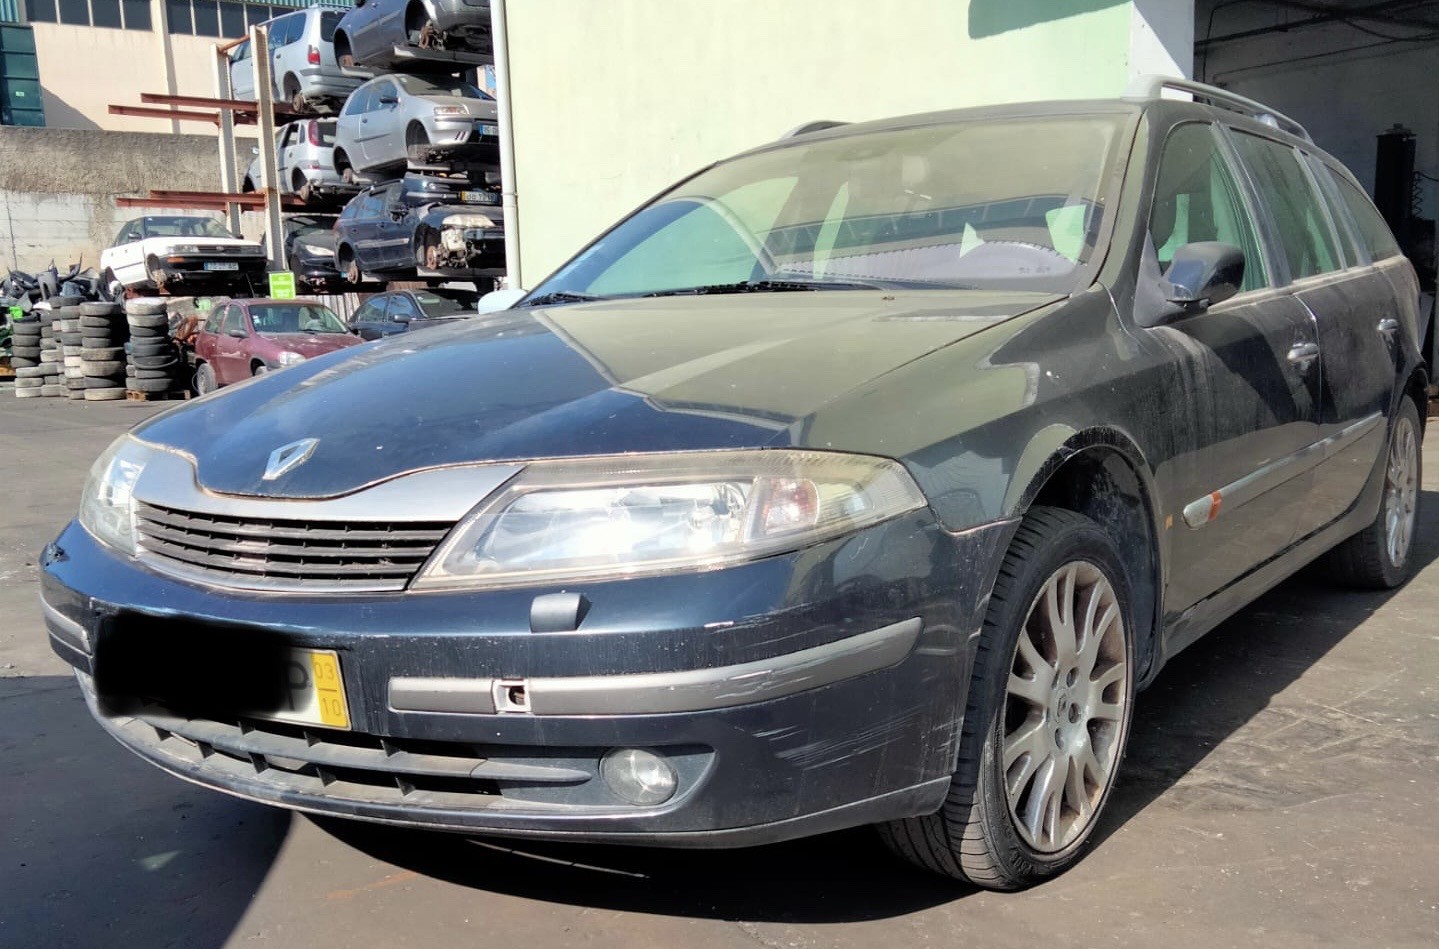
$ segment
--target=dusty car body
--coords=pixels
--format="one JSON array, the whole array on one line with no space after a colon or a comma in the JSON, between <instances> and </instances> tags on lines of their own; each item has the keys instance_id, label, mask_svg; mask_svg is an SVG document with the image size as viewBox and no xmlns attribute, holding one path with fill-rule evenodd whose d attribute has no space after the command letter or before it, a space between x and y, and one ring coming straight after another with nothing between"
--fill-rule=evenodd
<instances>
[{"instance_id":1,"label":"dusty car body","mask_svg":"<svg viewBox=\"0 0 1439 949\"><path fill-rule=\"evenodd\" d=\"M357 284L368 274L393 279L414 276L442 279L490 280L504 272L504 237L502 209L497 206L498 195L489 190L454 190L446 180L444 189L431 188L437 179L413 175L362 191L346 205L335 225L335 265L351 284Z\"/></svg>"},{"instance_id":2,"label":"dusty car body","mask_svg":"<svg viewBox=\"0 0 1439 949\"><path fill-rule=\"evenodd\" d=\"M326 214L292 214L284 216L284 255L289 269L302 281L312 287L323 289L339 288L344 282L344 276L336 269L335 262L333 229L338 215Z\"/></svg>"},{"instance_id":3,"label":"dusty car body","mask_svg":"<svg viewBox=\"0 0 1439 949\"><path fill-rule=\"evenodd\" d=\"M355 346L361 343L328 307L315 301L300 299L260 299L229 301L214 308L194 337L196 364L196 389L202 395L221 387L301 363L305 360Z\"/></svg>"},{"instance_id":4,"label":"dusty car body","mask_svg":"<svg viewBox=\"0 0 1439 949\"><path fill-rule=\"evenodd\" d=\"M373 176L381 172L405 168L411 161L422 165L443 156L455 157L465 152L486 153L493 157L498 143L497 107L493 99L465 81L451 78L395 74L376 77L355 91L346 102L338 118L333 156L334 168L341 174Z\"/></svg>"},{"instance_id":5,"label":"dusty car body","mask_svg":"<svg viewBox=\"0 0 1439 949\"><path fill-rule=\"evenodd\" d=\"M488 56L492 53L491 20L488 0L360 0L344 17L337 28L334 41L337 54L342 62L378 69L423 70L427 65L426 60L406 54L411 50L456 51ZM453 64L441 61L436 66L453 68Z\"/></svg>"},{"instance_id":6,"label":"dusty car body","mask_svg":"<svg viewBox=\"0 0 1439 949\"><path fill-rule=\"evenodd\" d=\"M222 290L249 291L251 283L264 274L268 262L263 247L257 243L237 238L211 217L181 215L154 215L127 221L118 233L113 245L102 252L100 260L103 283L112 290L153 289L170 292L185 290L217 292Z\"/></svg>"},{"instance_id":7,"label":"dusty car body","mask_svg":"<svg viewBox=\"0 0 1439 949\"><path fill-rule=\"evenodd\" d=\"M674 846L738 846L876 822L892 849L925 868L1000 890L1027 886L1070 867L1083 853L1118 770L1137 694L1171 656L1278 581L1320 556L1345 583L1392 588L1409 573L1426 387L1413 271L1354 178L1282 116L1213 88L1181 85L1209 104L1166 99L1156 82L1121 100L1027 104L907 117L801 134L716 164L674 187L600 237L514 308L323 358L143 423L99 460L81 514L43 555L43 597L54 649L72 664L99 723L134 753L192 781L299 810L458 831ZM193 665L198 642L260 683L299 665L306 688L214 696L167 666L177 650ZM212 536L260 536L234 560ZM296 556L289 538L300 523L314 547Z\"/></svg>"},{"instance_id":8,"label":"dusty car body","mask_svg":"<svg viewBox=\"0 0 1439 949\"><path fill-rule=\"evenodd\" d=\"M336 61L333 38L342 15L337 11L312 7L266 21L271 62L270 71L276 101L287 104L297 111L324 110L333 112L344 99L364 81L364 77L347 73ZM230 52L230 79L234 98L252 101L256 99L254 62L250 43L247 39Z\"/></svg>"}]
</instances>

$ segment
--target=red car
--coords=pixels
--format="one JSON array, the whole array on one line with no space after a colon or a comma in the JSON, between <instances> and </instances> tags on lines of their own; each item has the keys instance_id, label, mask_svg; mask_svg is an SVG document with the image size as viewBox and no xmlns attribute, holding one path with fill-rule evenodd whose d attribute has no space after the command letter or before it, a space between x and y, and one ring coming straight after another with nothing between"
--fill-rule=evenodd
<instances>
[{"instance_id":1,"label":"red car","mask_svg":"<svg viewBox=\"0 0 1439 949\"><path fill-rule=\"evenodd\" d=\"M275 369L284 368L309 358L363 343L329 308L315 301L262 299L227 302L216 307L195 337L196 370L195 390L202 395L215 389Z\"/></svg>"}]
</instances>

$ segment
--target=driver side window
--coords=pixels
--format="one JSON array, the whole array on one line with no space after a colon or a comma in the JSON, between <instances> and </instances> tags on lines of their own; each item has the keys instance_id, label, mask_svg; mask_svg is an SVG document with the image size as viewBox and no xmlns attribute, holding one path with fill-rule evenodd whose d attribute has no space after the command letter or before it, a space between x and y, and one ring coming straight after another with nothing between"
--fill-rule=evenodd
<instances>
[{"instance_id":1,"label":"driver side window","mask_svg":"<svg viewBox=\"0 0 1439 949\"><path fill-rule=\"evenodd\" d=\"M362 304L355 312L352 318L351 323L371 323L383 321L385 315L384 310L386 297L377 297Z\"/></svg>"},{"instance_id":2,"label":"driver side window","mask_svg":"<svg viewBox=\"0 0 1439 949\"><path fill-rule=\"evenodd\" d=\"M226 316L223 329L227 334L236 330L244 331L248 336L248 329L243 312L239 307L231 306Z\"/></svg>"},{"instance_id":3,"label":"driver side window","mask_svg":"<svg viewBox=\"0 0 1439 949\"><path fill-rule=\"evenodd\" d=\"M1255 228L1242 199L1238 186L1220 150L1211 125L1190 122L1173 130L1166 141L1161 159L1150 217L1150 232L1162 271L1167 271L1175 251L1187 243L1214 240L1240 247L1246 258L1241 292L1266 287L1268 280Z\"/></svg>"}]
</instances>

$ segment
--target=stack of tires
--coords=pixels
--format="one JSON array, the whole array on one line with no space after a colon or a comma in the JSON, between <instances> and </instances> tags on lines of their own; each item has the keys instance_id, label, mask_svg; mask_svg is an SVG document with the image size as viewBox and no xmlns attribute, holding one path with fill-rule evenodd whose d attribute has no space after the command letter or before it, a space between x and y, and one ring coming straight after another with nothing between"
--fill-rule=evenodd
<instances>
[{"instance_id":1,"label":"stack of tires","mask_svg":"<svg viewBox=\"0 0 1439 949\"><path fill-rule=\"evenodd\" d=\"M57 296L50 299L50 308L39 310L40 324L40 363L42 383L39 395L47 397L62 397L67 392L63 383L63 354L60 323L64 312L75 307L80 301L74 297Z\"/></svg>"},{"instance_id":2,"label":"stack of tires","mask_svg":"<svg viewBox=\"0 0 1439 949\"><path fill-rule=\"evenodd\" d=\"M36 310L12 323L12 354L11 363L16 375L16 396L22 398L40 397L44 374L40 361L42 341L42 325L39 317L42 311Z\"/></svg>"},{"instance_id":3,"label":"stack of tires","mask_svg":"<svg viewBox=\"0 0 1439 949\"><path fill-rule=\"evenodd\" d=\"M125 398L125 346L129 333L120 305L106 302L84 302L77 308L80 334L80 347L77 353L80 375L68 379L69 397L88 401L113 401Z\"/></svg>"},{"instance_id":4,"label":"stack of tires","mask_svg":"<svg viewBox=\"0 0 1439 949\"><path fill-rule=\"evenodd\" d=\"M83 400L85 388L81 354L84 347L79 301L65 304L56 311L55 324L62 354L64 395L71 400Z\"/></svg>"},{"instance_id":5,"label":"stack of tires","mask_svg":"<svg viewBox=\"0 0 1439 949\"><path fill-rule=\"evenodd\" d=\"M176 380L180 373L179 351L171 337L166 303L162 300L137 299L126 302L124 306L130 334L126 375L126 386L132 391L153 395L167 393L177 388Z\"/></svg>"}]
</instances>

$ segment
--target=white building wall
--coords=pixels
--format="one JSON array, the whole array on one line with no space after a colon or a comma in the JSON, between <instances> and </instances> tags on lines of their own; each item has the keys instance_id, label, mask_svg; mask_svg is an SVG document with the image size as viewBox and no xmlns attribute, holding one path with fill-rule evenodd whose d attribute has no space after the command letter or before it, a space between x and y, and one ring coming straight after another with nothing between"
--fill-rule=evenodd
<instances>
[{"instance_id":1,"label":"white building wall","mask_svg":"<svg viewBox=\"0 0 1439 949\"><path fill-rule=\"evenodd\" d=\"M772 140L788 129L815 119L859 120L999 102L1120 95L1132 74L1147 72L1187 72L1194 11L1189 0L805 0L609 0L600 4L567 0L507 0L523 283L532 286L597 233L671 182L729 154Z\"/></svg>"}]
</instances>

